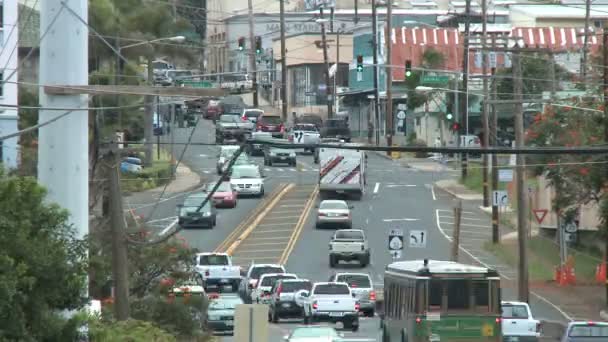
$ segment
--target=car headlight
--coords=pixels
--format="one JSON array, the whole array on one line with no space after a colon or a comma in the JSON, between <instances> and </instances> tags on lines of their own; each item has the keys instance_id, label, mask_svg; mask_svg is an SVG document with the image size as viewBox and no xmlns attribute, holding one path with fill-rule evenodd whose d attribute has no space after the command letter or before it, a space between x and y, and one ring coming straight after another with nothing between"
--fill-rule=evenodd
<instances>
[{"instance_id":1,"label":"car headlight","mask_svg":"<svg viewBox=\"0 0 608 342\"><path fill-rule=\"evenodd\" d=\"M272 157L276 157L276 153L272 153L271 151L270 156Z\"/></svg>"},{"instance_id":2,"label":"car headlight","mask_svg":"<svg viewBox=\"0 0 608 342\"><path fill-rule=\"evenodd\" d=\"M291 154L290 152L290 157L296 157L296 153L292 152Z\"/></svg>"},{"instance_id":3,"label":"car headlight","mask_svg":"<svg viewBox=\"0 0 608 342\"><path fill-rule=\"evenodd\" d=\"M205 212L201 215L204 217L210 217L211 215L211 213L209 212Z\"/></svg>"}]
</instances>

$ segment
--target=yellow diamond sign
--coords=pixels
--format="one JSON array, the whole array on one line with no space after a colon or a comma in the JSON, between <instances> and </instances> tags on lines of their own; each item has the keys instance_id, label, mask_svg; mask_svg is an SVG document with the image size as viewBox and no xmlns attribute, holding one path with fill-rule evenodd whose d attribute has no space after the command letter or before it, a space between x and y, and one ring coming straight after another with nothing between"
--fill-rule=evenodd
<instances>
[{"instance_id":1,"label":"yellow diamond sign","mask_svg":"<svg viewBox=\"0 0 608 342\"><path fill-rule=\"evenodd\" d=\"M488 324L484 324L482 328L482 334L484 337L493 336L494 334L494 328L492 325Z\"/></svg>"}]
</instances>

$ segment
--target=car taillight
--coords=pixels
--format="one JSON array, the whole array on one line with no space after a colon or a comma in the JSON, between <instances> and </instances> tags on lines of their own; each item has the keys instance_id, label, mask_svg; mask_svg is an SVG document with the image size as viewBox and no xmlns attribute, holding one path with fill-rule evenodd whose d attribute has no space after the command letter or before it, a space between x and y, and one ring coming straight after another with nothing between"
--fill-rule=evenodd
<instances>
[{"instance_id":1,"label":"car taillight","mask_svg":"<svg viewBox=\"0 0 608 342\"><path fill-rule=\"evenodd\" d=\"M341 216L346 217L351 216L349 214L345 213L343 214L341 214Z\"/></svg>"},{"instance_id":2,"label":"car taillight","mask_svg":"<svg viewBox=\"0 0 608 342\"><path fill-rule=\"evenodd\" d=\"M417 317L415 321L416 321L417 324L420 324L422 321L420 317Z\"/></svg>"},{"instance_id":3,"label":"car taillight","mask_svg":"<svg viewBox=\"0 0 608 342\"><path fill-rule=\"evenodd\" d=\"M496 318L495 321L498 325L499 324L501 323L501 318Z\"/></svg>"},{"instance_id":4,"label":"car taillight","mask_svg":"<svg viewBox=\"0 0 608 342\"><path fill-rule=\"evenodd\" d=\"M359 303L355 303L355 311L359 311L360 309L360 304Z\"/></svg>"},{"instance_id":5,"label":"car taillight","mask_svg":"<svg viewBox=\"0 0 608 342\"><path fill-rule=\"evenodd\" d=\"M241 119L243 121L247 121L247 117L246 116L242 116Z\"/></svg>"},{"instance_id":6,"label":"car taillight","mask_svg":"<svg viewBox=\"0 0 608 342\"><path fill-rule=\"evenodd\" d=\"M282 285L283 284L279 285L276 291L276 292L279 297L282 291Z\"/></svg>"},{"instance_id":7,"label":"car taillight","mask_svg":"<svg viewBox=\"0 0 608 342\"><path fill-rule=\"evenodd\" d=\"M376 300L376 295L375 291L371 291L369 295L369 299L372 300Z\"/></svg>"},{"instance_id":8,"label":"car taillight","mask_svg":"<svg viewBox=\"0 0 608 342\"><path fill-rule=\"evenodd\" d=\"M318 213L318 216L323 217L327 216L327 214L325 213Z\"/></svg>"},{"instance_id":9,"label":"car taillight","mask_svg":"<svg viewBox=\"0 0 608 342\"><path fill-rule=\"evenodd\" d=\"M318 310L318 303L315 301L314 303L313 301L312 308L316 310L317 308Z\"/></svg>"},{"instance_id":10,"label":"car taillight","mask_svg":"<svg viewBox=\"0 0 608 342\"><path fill-rule=\"evenodd\" d=\"M284 125L282 124L278 127L280 127L280 132L283 133L284 133L285 129L284 130Z\"/></svg>"},{"instance_id":11,"label":"car taillight","mask_svg":"<svg viewBox=\"0 0 608 342\"><path fill-rule=\"evenodd\" d=\"M539 333L541 332L541 329L542 327L540 322L536 324L536 332Z\"/></svg>"},{"instance_id":12,"label":"car taillight","mask_svg":"<svg viewBox=\"0 0 608 342\"><path fill-rule=\"evenodd\" d=\"M205 276L210 276L210 273L207 269L205 272Z\"/></svg>"}]
</instances>

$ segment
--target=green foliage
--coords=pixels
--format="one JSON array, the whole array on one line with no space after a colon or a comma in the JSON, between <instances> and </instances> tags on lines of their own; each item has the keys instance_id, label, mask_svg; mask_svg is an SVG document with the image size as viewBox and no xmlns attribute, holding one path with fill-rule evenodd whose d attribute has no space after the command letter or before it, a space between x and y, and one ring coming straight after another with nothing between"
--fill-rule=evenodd
<instances>
[{"instance_id":1,"label":"green foliage","mask_svg":"<svg viewBox=\"0 0 608 342\"><path fill-rule=\"evenodd\" d=\"M122 173L121 177L122 189L125 192L136 192L143 191L164 185L172 180L172 167L169 161L155 161L150 167L146 167L140 173Z\"/></svg>"},{"instance_id":2,"label":"green foliage","mask_svg":"<svg viewBox=\"0 0 608 342\"><path fill-rule=\"evenodd\" d=\"M75 332L73 327L60 315L60 311L80 308L84 303L83 294L86 278L86 244L74 237L73 229L67 223L67 213L55 205L45 202L46 191L36 183L35 179L24 177L9 177L0 171L0 219L0 306L0 339L31 341L62 340Z\"/></svg>"},{"instance_id":3,"label":"green foliage","mask_svg":"<svg viewBox=\"0 0 608 342\"><path fill-rule=\"evenodd\" d=\"M409 144L410 146L419 147L427 147L426 142L423 140L419 139L415 139L410 143ZM425 152L417 151L419 152L415 152L414 157L417 158L424 158L428 157L428 154Z\"/></svg>"},{"instance_id":4,"label":"green foliage","mask_svg":"<svg viewBox=\"0 0 608 342\"><path fill-rule=\"evenodd\" d=\"M444 65L444 57L442 53L432 48L429 48L424 51L423 56L423 65L425 68L432 69L437 69Z\"/></svg>"},{"instance_id":5,"label":"green foliage","mask_svg":"<svg viewBox=\"0 0 608 342\"><path fill-rule=\"evenodd\" d=\"M92 341L99 342L127 341L136 342L173 342L178 340L167 332L159 328L152 323L138 320L130 320L118 322L113 321L109 322L96 319L91 319L89 325L89 336Z\"/></svg>"},{"instance_id":6,"label":"green foliage","mask_svg":"<svg viewBox=\"0 0 608 342\"><path fill-rule=\"evenodd\" d=\"M535 54L528 57L521 57L521 67L523 78L523 90L524 98L539 98L543 91L550 91L552 86L552 81L549 77L550 73L548 69L551 65L544 56ZM513 95L512 68L498 70L497 75L499 80L497 89L499 99L512 99ZM567 79L568 73L565 69L554 63L555 69L555 75L557 82Z\"/></svg>"}]
</instances>

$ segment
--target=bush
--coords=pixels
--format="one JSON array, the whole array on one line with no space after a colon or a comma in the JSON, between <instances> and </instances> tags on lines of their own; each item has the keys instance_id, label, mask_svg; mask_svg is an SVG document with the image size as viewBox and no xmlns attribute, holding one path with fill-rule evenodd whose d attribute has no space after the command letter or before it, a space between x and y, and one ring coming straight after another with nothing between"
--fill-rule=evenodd
<instances>
[{"instance_id":1,"label":"bush","mask_svg":"<svg viewBox=\"0 0 608 342\"><path fill-rule=\"evenodd\" d=\"M177 341L175 337L151 323L132 319L120 322L108 322L97 319L91 319L89 326L89 338L93 341L99 342L112 341L153 342L170 342Z\"/></svg>"},{"instance_id":2,"label":"bush","mask_svg":"<svg viewBox=\"0 0 608 342\"><path fill-rule=\"evenodd\" d=\"M419 147L427 147L427 145L425 141L420 139L417 139L415 140L409 144L410 146ZM424 158L428 157L428 153L419 151L414 153L415 158Z\"/></svg>"},{"instance_id":3,"label":"bush","mask_svg":"<svg viewBox=\"0 0 608 342\"><path fill-rule=\"evenodd\" d=\"M172 167L169 161L161 161L159 162L155 162L152 166L145 168L140 173L123 173L121 178L122 182L122 188L124 192L137 192L146 190L161 186L171 181L172 179Z\"/></svg>"}]
</instances>

